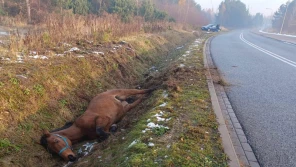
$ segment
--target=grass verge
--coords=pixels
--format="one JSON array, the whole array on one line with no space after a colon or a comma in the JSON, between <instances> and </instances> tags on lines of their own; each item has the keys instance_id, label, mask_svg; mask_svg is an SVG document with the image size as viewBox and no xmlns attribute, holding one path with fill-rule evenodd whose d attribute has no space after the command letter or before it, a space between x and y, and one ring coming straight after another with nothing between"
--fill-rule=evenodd
<instances>
[{"instance_id":1,"label":"grass verge","mask_svg":"<svg viewBox=\"0 0 296 167\"><path fill-rule=\"evenodd\" d=\"M187 47L188 51L181 53L170 63L164 62L160 65L162 68L147 77L145 81L146 84L162 85L162 89L154 92L152 96L136 109L127 115L120 125L121 129L116 134L106 141L97 145L92 153L74 164L74 166L103 166L101 167L116 166L124 167L135 166L147 167L156 166L189 166L226 167L228 159L224 153L222 147L215 115L212 108L206 80L204 73L203 58L200 40Z\"/></svg>"}]
</instances>

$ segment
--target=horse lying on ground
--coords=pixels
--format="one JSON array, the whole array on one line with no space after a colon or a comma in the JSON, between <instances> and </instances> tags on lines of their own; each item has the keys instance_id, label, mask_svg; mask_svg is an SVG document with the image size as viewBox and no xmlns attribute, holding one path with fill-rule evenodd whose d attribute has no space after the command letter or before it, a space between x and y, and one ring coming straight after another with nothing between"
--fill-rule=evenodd
<instances>
[{"instance_id":1,"label":"horse lying on ground","mask_svg":"<svg viewBox=\"0 0 296 167\"><path fill-rule=\"evenodd\" d=\"M110 90L97 95L97 96L92 99L86 111L71 124L70 123L66 129L61 128L50 133L48 130L44 130L43 134L40 140L40 144L44 146L47 150L58 154L60 156L67 161L74 161L77 159L75 155L72 150L72 145L80 141L84 138L91 139L97 139L104 140L109 137L110 132L116 131L116 127L112 124L119 122L126 114L130 110L140 103L145 95L146 94L151 92L155 89L146 89L142 90L134 89L117 89L115 90ZM129 97L134 95L135 96L140 96L135 101L131 102Z\"/></svg>"}]
</instances>

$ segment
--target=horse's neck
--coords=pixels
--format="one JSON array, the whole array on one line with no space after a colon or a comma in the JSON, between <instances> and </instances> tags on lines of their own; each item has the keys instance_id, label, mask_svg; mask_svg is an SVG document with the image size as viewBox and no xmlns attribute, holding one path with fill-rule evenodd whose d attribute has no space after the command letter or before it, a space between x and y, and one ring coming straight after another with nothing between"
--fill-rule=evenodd
<instances>
[{"instance_id":1,"label":"horse's neck","mask_svg":"<svg viewBox=\"0 0 296 167\"><path fill-rule=\"evenodd\" d=\"M71 140L72 143L75 143L79 141L83 136L83 133L82 135L81 130L74 125L70 126L69 128L54 132L52 133L57 134L67 137L70 141Z\"/></svg>"}]
</instances>

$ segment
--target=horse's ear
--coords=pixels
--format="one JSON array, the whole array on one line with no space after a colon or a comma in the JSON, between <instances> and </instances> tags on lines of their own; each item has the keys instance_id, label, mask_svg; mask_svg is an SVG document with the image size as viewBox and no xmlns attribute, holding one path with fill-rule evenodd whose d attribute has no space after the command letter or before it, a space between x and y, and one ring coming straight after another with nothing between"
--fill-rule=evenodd
<instances>
[{"instance_id":1,"label":"horse's ear","mask_svg":"<svg viewBox=\"0 0 296 167\"><path fill-rule=\"evenodd\" d=\"M44 129L43 132L43 134L46 136L44 137L49 137L50 136L50 132L49 131Z\"/></svg>"},{"instance_id":2,"label":"horse's ear","mask_svg":"<svg viewBox=\"0 0 296 167\"><path fill-rule=\"evenodd\" d=\"M35 144L40 144L41 146L41 142L38 140L32 137L31 138Z\"/></svg>"}]
</instances>

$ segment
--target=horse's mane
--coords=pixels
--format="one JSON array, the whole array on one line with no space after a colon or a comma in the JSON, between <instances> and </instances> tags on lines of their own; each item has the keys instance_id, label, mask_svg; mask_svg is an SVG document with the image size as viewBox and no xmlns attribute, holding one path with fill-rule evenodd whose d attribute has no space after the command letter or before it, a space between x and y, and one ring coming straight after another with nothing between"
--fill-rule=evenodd
<instances>
[{"instance_id":1,"label":"horse's mane","mask_svg":"<svg viewBox=\"0 0 296 167\"><path fill-rule=\"evenodd\" d=\"M73 125L73 122L67 122L63 127L55 129L51 131L50 132L50 133L55 132L66 129ZM46 138L45 134L44 136L43 134L40 139L40 143L43 147L47 148L47 143L48 145Z\"/></svg>"}]
</instances>

